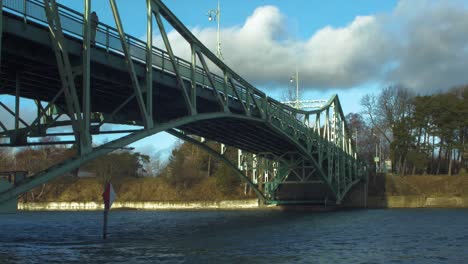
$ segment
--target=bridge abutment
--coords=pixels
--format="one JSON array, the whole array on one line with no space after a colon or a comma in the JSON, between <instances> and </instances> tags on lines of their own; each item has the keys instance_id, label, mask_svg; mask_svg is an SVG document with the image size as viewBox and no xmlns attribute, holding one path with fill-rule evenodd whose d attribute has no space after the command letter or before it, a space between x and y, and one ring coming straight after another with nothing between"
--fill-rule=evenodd
<instances>
[{"instance_id":1,"label":"bridge abutment","mask_svg":"<svg viewBox=\"0 0 468 264\"><path fill-rule=\"evenodd\" d=\"M368 182L366 181L362 181L357 184L353 187L345 198L342 202L342 206L344 207L355 208L367 208L368 200Z\"/></svg>"}]
</instances>

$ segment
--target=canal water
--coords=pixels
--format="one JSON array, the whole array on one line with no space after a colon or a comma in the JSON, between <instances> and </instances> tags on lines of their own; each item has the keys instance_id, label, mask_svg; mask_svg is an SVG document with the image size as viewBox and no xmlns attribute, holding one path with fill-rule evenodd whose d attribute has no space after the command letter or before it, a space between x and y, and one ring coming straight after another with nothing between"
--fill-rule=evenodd
<instances>
[{"instance_id":1,"label":"canal water","mask_svg":"<svg viewBox=\"0 0 468 264\"><path fill-rule=\"evenodd\" d=\"M468 263L468 210L430 209L411 209L393 210L362 210L319 213L309 212L283 212L275 210L228 211L112 211L109 216L109 235L106 241L101 240L102 224L102 212L22 212L12 215L0 215L0 264L13 263Z\"/></svg>"}]
</instances>

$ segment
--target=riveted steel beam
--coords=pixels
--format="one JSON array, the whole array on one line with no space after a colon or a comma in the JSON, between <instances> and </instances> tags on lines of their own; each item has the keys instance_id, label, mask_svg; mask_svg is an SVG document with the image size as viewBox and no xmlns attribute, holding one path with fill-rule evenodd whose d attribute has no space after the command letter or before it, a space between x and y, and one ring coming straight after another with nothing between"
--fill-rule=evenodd
<instances>
[{"instance_id":1,"label":"riveted steel beam","mask_svg":"<svg viewBox=\"0 0 468 264\"><path fill-rule=\"evenodd\" d=\"M146 0L147 23L146 32L147 36L146 49L146 112L150 120L154 120L153 115L153 56L153 21L152 0Z\"/></svg>"},{"instance_id":2,"label":"riveted steel beam","mask_svg":"<svg viewBox=\"0 0 468 264\"><path fill-rule=\"evenodd\" d=\"M210 84L212 88L212 92L215 97L217 101L220 106L220 108L226 112L229 112L229 109L226 103L222 100L220 95L216 87L216 85L213 79L213 77L210 71L202 53L201 52L197 50L196 52L206 74Z\"/></svg>"},{"instance_id":3,"label":"riveted steel beam","mask_svg":"<svg viewBox=\"0 0 468 264\"><path fill-rule=\"evenodd\" d=\"M225 71L225 77L226 75L227 79L231 86L234 93L238 100L241 104L243 109L246 114L246 115L250 116L250 114L251 114L249 109L247 106L248 102L244 102L243 98L240 95L236 86L233 81L231 76L227 73Z\"/></svg>"},{"instance_id":4,"label":"riveted steel beam","mask_svg":"<svg viewBox=\"0 0 468 264\"><path fill-rule=\"evenodd\" d=\"M83 130L80 106L75 85L73 72L68 53L64 43L64 37L57 5L55 0L44 0L45 5L44 6L45 11L49 28L50 36L56 59L62 86L65 95L65 99L69 117L71 121L73 130L75 134L75 140L80 142L81 135L85 134Z\"/></svg>"},{"instance_id":5,"label":"riveted steel beam","mask_svg":"<svg viewBox=\"0 0 468 264\"><path fill-rule=\"evenodd\" d=\"M0 64L1 66L2 58L2 53L1 55L2 47L3 31L3 0L0 0L0 31Z\"/></svg>"},{"instance_id":6,"label":"riveted steel beam","mask_svg":"<svg viewBox=\"0 0 468 264\"><path fill-rule=\"evenodd\" d=\"M116 149L121 148L134 142L151 135L190 123L200 121L221 118L233 118L249 120L261 122L261 120L246 117L241 115L237 115L226 113L210 113L206 114L199 114L195 116L189 116L161 124L156 124L152 129L144 129L136 131L130 134L92 149L92 151L79 156L74 157L25 179L25 181L19 183L9 190L0 193L0 203L11 199L15 197L55 178L81 166L82 165L90 161L108 153Z\"/></svg>"},{"instance_id":7,"label":"riveted steel beam","mask_svg":"<svg viewBox=\"0 0 468 264\"><path fill-rule=\"evenodd\" d=\"M267 150L279 153L289 148L299 151L301 157L295 157L296 162L302 160L302 172L296 169L290 173L295 182L321 181L329 186L337 201L341 200L354 182L362 177L362 171L356 152L355 144L351 139L346 126L346 121L338 97L334 96L321 106L311 111L296 109L268 97L239 76L196 38L160 0L146 0L147 38L146 43L124 34L120 21L116 21L117 31L106 26L101 33L106 35L106 50L116 56L122 56L120 52L129 53L133 47L138 47L146 52L143 57L133 54L124 54L129 69L136 58L139 62L146 62L146 82L140 82L141 76L132 79L132 87L137 87L131 95L126 97L118 96L122 102L113 105L109 112L103 113L99 126L105 123L134 124L141 125L140 120L124 120L115 118L117 113L136 98L142 112L147 111L142 117L142 122L154 119L153 114L153 92L152 71L161 71L165 74L174 74L184 100L190 122L197 122L199 115L197 111L197 100L204 96L211 96L210 100L217 102L222 107L222 111L214 114L211 118L240 118L239 115L222 115L228 114L226 110L241 111L243 118L251 118L262 125L253 124L251 131L258 136L249 138L249 133L239 133L236 140L219 138L254 151L249 145L261 145L261 150ZM85 15L81 14L60 5L60 16L66 16L73 12L73 17L79 19L83 18L83 64L72 68L69 62L63 34L69 34L62 30L55 0L44 0L50 33L57 61L62 89L59 93L65 95L65 101L60 102L60 114L65 113L70 117L75 139L81 140L88 137L83 135L94 133L88 125L92 115L86 104L90 100L86 83L89 67L89 53L92 47L89 46L89 20L90 0L85 0ZM165 30L162 17L191 45L192 60L188 61L178 58L174 55ZM42 125L40 119L47 114L48 106L44 109L38 105L38 121L27 127L19 127L20 119L17 117L15 130L22 135L28 130L30 136L34 134L33 128L38 128L37 135L48 135L42 129L60 124L56 121L60 115L56 115L53 121ZM168 53L152 46L152 16L154 16ZM83 98L80 104L75 92L73 76L83 74ZM126 47L121 50L110 47L109 33L119 37ZM281 145L271 144L270 139L257 142L259 133L267 133L280 139ZM192 131L198 131L202 134L223 133L223 128L218 126L212 132L194 124ZM213 95L205 93L197 95L197 86L206 85ZM29 75L16 84L27 87L33 81ZM207 68L211 63L221 70L221 76L216 75ZM14 81L10 81L11 90L9 94L15 95ZM273 161L266 161L264 166L272 167ZM143 134L150 131L148 124L145 128ZM29 96L21 89L19 95ZM173 68L163 65L169 61ZM190 82L191 86L187 91L185 85ZM203 80L197 78L203 77L203 72L207 73ZM11 130L1 134L13 134ZM45 82L36 82L37 87ZM197 55L201 64L197 66ZM48 103L53 106L56 100ZM26 13L25 9L23 16L27 19ZM98 51L103 43L99 43ZM233 128L229 125L225 130ZM128 71L134 74L136 70ZM101 89L98 84L95 89Z\"/></svg>"},{"instance_id":8,"label":"riveted steel beam","mask_svg":"<svg viewBox=\"0 0 468 264\"><path fill-rule=\"evenodd\" d=\"M252 97L254 102L257 107L259 112L263 117L265 114L265 110L260 105L257 97L261 98L265 101L267 100L267 96L262 92L256 89L239 75L231 69L221 60L212 52L201 43L183 24L160 0L152 0L154 5L153 4L153 8L158 14L156 17L158 21L159 18L159 14L165 18L184 39L189 43L194 45L198 48L198 52L204 55L210 61L223 71L226 71L233 78L243 86L247 88L247 95ZM161 29L161 33L164 41L165 37ZM172 50L170 53L168 48L168 52L171 57Z\"/></svg>"},{"instance_id":9,"label":"riveted steel beam","mask_svg":"<svg viewBox=\"0 0 468 264\"><path fill-rule=\"evenodd\" d=\"M88 153L92 148L91 144L90 123L91 108L90 87L90 73L91 41L90 42L91 34L91 23L90 19L91 15L91 0L84 0L83 27L83 34L82 57L82 66L81 70L82 74L82 99L83 119L81 123L82 127L80 137L80 152L84 153Z\"/></svg>"},{"instance_id":10,"label":"riveted steel beam","mask_svg":"<svg viewBox=\"0 0 468 264\"><path fill-rule=\"evenodd\" d=\"M17 119L19 124L19 122L22 123L25 127L29 127L29 126L20 116L19 118L19 114L16 114L15 111L11 110L8 106L1 102L0 101L0 106L1 106L16 119ZM16 123L15 126L16 128Z\"/></svg>"},{"instance_id":11,"label":"riveted steel beam","mask_svg":"<svg viewBox=\"0 0 468 264\"><path fill-rule=\"evenodd\" d=\"M197 110L197 90L195 76L197 64L196 66L196 46L192 43L190 44L191 50L191 61L190 70L191 90L190 99L193 113L196 114Z\"/></svg>"},{"instance_id":12,"label":"riveted steel beam","mask_svg":"<svg viewBox=\"0 0 468 264\"><path fill-rule=\"evenodd\" d=\"M137 100L143 124L147 128L151 128L153 125L153 121L147 111L141 87L135 71L133 60L132 60L127 41L127 36L124 31L119 12L115 0L109 0L114 18L119 36L123 52L124 52L127 67L130 77L135 96ZM147 67L152 67L151 65Z\"/></svg>"},{"instance_id":13,"label":"riveted steel beam","mask_svg":"<svg viewBox=\"0 0 468 264\"><path fill-rule=\"evenodd\" d=\"M158 27L160 31L161 35L172 65L174 73L175 73L177 81L177 85L181 88L183 97L187 107L188 112L192 115L196 114L196 111L193 106L184 83L181 76L173 51L169 40L166 33L165 28L160 15L160 10L158 5L153 2L152 9L155 16Z\"/></svg>"}]
</instances>

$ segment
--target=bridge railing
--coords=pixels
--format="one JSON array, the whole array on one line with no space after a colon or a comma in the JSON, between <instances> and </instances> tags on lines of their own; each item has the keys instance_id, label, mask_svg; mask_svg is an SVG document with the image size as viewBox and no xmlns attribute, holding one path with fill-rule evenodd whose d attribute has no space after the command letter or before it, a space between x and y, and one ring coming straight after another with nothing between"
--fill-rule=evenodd
<instances>
[{"instance_id":1,"label":"bridge railing","mask_svg":"<svg viewBox=\"0 0 468 264\"><path fill-rule=\"evenodd\" d=\"M48 26L43 2L38 0L4 0L4 9L12 14L22 17L26 23L31 22L45 26ZM103 48L108 52L124 55L118 32L115 28L100 22L97 28L95 39L96 46ZM58 4L59 14L63 30L70 36L82 40L82 29L83 21L82 14L65 6ZM230 83L227 96L231 98L236 98L232 89L235 89L240 96L239 100L245 101L249 93L254 98L260 102L260 106L265 110L271 107L276 107L280 102L268 97L260 90L250 87L246 87L239 83L235 83L235 88ZM153 67L171 74L175 74L171 62L170 57L166 51L157 47L153 47ZM146 43L142 40L126 34L127 43L129 44L130 53L133 59L142 63L146 62ZM218 88L224 86L224 78L216 74L211 73L217 87L212 87L208 81L207 74L202 67L197 66L195 79L197 84L209 89L216 89L219 93L224 94L223 90ZM191 62L176 56L176 63L183 78L189 81L191 72ZM283 105L282 108L286 115L292 108ZM253 101L251 106L253 107Z\"/></svg>"},{"instance_id":2,"label":"bridge railing","mask_svg":"<svg viewBox=\"0 0 468 264\"><path fill-rule=\"evenodd\" d=\"M4 8L12 14L22 17L26 23L31 22L45 26L47 26L47 20L43 2L36 0L4 0ZM121 46L119 35L116 29L103 23L99 23L95 38L96 46L103 48L107 51L123 55L123 50ZM82 14L65 6L59 4L59 14L63 29L68 35L81 40L82 38L82 24L83 26ZM170 60L170 57L166 51L153 46L153 67L174 75L174 70ZM144 63L146 58L146 43L143 41L130 35L126 34L126 38L130 48L130 54L134 60ZM191 63L188 61L176 56L176 63L182 75L186 80L190 80ZM196 82L204 87L218 89L210 85L208 81L207 74L201 66L196 66ZM248 88L236 83L236 88L228 84L230 89L236 89L238 93L246 97ZM266 97L264 93L255 89L249 91L258 99L265 101ZM218 75L212 74L213 79L220 88L224 83L224 78ZM227 96L234 98L234 93L230 92ZM223 94L224 91L217 91Z\"/></svg>"},{"instance_id":3,"label":"bridge railing","mask_svg":"<svg viewBox=\"0 0 468 264\"><path fill-rule=\"evenodd\" d=\"M334 112L331 119L334 126L333 133L335 135L336 126L335 121L337 112L341 119L339 124L345 124L345 119L338 100L335 96L321 108L313 111L306 111L294 108L266 96L266 94L254 87L212 54L196 37L191 35L188 41L191 45L194 42L205 50L199 58L208 58L209 66L217 66L216 70L206 70L200 66L195 66L195 83L207 89L211 89L217 95L224 95L225 99L239 100L248 109L256 109L252 115L261 114L263 118L268 119L282 130L285 134L304 147L307 145L307 150L312 154L317 154L317 168L322 169L328 169L329 183L334 170L338 171L352 156L352 147L346 148L347 138L349 134L345 125L341 130L341 141L334 142L317 131L321 129L320 125L316 126L314 130L309 127L309 116L326 112L327 125L329 117L328 113L333 103ZM23 19L25 23L29 23L47 27L48 25L43 1L38 0L3 0L4 11ZM175 57L175 70L170 55L164 50L153 46L152 51L153 68L176 76L176 68L180 74L180 77L189 82L192 82L192 63L179 57ZM67 38L77 41L83 40L83 15L76 11L62 5L58 5L58 12L63 30ZM103 23L99 23L95 38L95 44L97 48L113 54L124 56L120 35L116 29ZM146 42L125 33L124 37L129 47L129 53L132 60L142 64L146 63ZM328 155L328 165L324 166L324 155ZM311 151L311 145L318 145L318 150ZM340 179L341 171L336 173L336 179ZM208 73L213 78L213 85L208 78ZM191 32L184 27L185 32ZM330 127L326 131L329 135ZM226 83L226 78L231 81ZM220 73L223 77L215 73Z\"/></svg>"},{"instance_id":4,"label":"bridge railing","mask_svg":"<svg viewBox=\"0 0 468 264\"><path fill-rule=\"evenodd\" d=\"M195 70L195 82L199 85L208 89L215 89L218 93L223 94L227 91L227 97L243 101L244 103L249 102L249 107L258 107L273 119L278 121L283 129L291 128L293 132L293 136L297 138L302 137L308 137L313 133L298 116L314 112L301 110L285 105L278 101L268 97L261 91L251 86L246 86L239 82L234 82L234 87L229 82L227 85L229 89L225 90L221 89L224 85L224 78L214 73L208 73L212 75L216 87L212 87L208 80L206 71L198 65ZM4 9L8 12L24 19L25 23L34 23L44 26L48 26L43 2L38 0L3 0ZM115 28L103 23L99 23L97 29L95 40L96 46L104 49L108 52L123 55L123 51L118 32ZM76 11L65 6L58 4L60 20L62 24L62 28L68 36L82 40L83 15ZM169 54L164 50L154 46L152 50L153 56L153 67L170 74L175 75ZM146 58L146 42L130 35L126 34L126 38L132 59L145 64ZM176 64L181 75L185 80L190 81L191 71L191 63L179 57L175 57ZM233 88L239 93L239 98L236 97ZM246 98L251 96L250 101Z\"/></svg>"}]
</instances>

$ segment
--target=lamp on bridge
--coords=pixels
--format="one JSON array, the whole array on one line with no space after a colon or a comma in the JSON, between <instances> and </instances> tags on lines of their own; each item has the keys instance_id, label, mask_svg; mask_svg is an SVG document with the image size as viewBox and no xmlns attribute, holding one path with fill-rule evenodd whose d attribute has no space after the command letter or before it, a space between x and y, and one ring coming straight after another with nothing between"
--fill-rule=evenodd
<instances>
[{"instance_id":1,"label":"lamp on bridge","mask_svg":"<svg viewBox=\"0 0 468 264\"><path fill-rule=\"evenodd\" d=\"M296 65L296 71L294 76L293 74L290 78L290 82L291 84L295 82L296 84L296 93L295 108L298 109L300 108L299 93L299 75L298 70Z\"/></svg>"},{"instance_id":2,"label":"lamp on bridge","mask_svg":"<svg viewBox=\"0 0 468 264\"><path fill-rule=\"evenodd\" d=\"M214 20L215 21L217 21L217 46L216 55L219 59L223 59L222 52L221 52L220 33L220 4L219 0L218 1L217 9L213 9L208 11L208 19L210 22Z\"/></svg>"}]
</instances>

